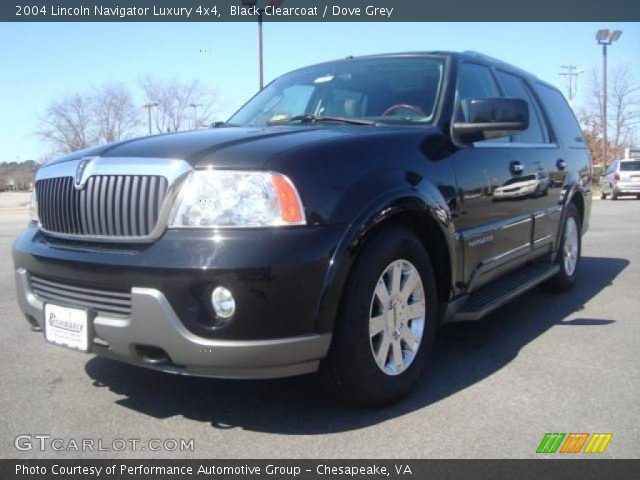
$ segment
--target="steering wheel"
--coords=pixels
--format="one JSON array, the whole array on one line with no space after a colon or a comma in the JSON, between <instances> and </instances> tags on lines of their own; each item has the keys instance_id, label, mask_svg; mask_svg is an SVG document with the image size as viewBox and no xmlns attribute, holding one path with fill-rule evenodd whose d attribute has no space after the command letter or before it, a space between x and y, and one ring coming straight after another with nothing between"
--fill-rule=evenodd
<instances>
[{"instance_id":1,"label":"steering wheel","mask_svg":"<svg viewBox=\"0 0 640 480\"><path fill-rule=\"evenodd\" d=\"M385 116L389 116L395 111L399 109L406 109L416 113L421 116L426 116L423 110L419 107L414 105L408 104L394 104L385 110L382 115Z\"/></svg>"}]
</instances>

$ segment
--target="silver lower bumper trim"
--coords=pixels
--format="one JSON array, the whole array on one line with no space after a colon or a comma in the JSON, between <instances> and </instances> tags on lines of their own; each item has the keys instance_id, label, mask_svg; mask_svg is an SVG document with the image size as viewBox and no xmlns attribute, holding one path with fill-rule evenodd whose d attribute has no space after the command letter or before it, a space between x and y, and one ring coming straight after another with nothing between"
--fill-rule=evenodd
<instances>
[{"instance_id":1,"label":"silver lower bumper trim","mask_svg":"<svg viewBox=\"0 0 640 480\"><path fill-rule=\"evenodd\" d=\"M200 337L187 330L177 316L163 293L156 289L133 287L132 292L132 313L130 318L114 318L97 315L93 323L95 333L99 340L95 342L93 352L104 356L158 370L188 375L207 376L226 378L276 378L314 372L318 369L320 360L327 354L331 340L331 334L318 334L267 340L219 340ZM27 271L19 267L16 271L16 283L19 305L24 314L44 328L44 303L31 291ZM163 349L171 359L168 363L149 363L137 353L136 346L148 346Z\"/></svg>"}]
</instances>

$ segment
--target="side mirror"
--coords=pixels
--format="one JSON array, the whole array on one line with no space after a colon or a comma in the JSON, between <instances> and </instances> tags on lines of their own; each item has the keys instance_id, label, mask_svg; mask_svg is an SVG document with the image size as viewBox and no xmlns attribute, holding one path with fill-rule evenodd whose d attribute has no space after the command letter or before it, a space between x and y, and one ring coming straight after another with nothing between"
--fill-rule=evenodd
<instances>
[{"instance_id":1,"label":"side mirror","mask_svg":"<svg viewBox=\"0 0 640 480\"><path fill-rule=\"evenodd\" d=\"M503 137L526 130L529 125L529 109L526 100L512 98L486 98L482 99L469 99L461 101L461 108L467 121L454 123L453 130L456 136L462 141L466 143Z\"/></svg>"}]
</instances>

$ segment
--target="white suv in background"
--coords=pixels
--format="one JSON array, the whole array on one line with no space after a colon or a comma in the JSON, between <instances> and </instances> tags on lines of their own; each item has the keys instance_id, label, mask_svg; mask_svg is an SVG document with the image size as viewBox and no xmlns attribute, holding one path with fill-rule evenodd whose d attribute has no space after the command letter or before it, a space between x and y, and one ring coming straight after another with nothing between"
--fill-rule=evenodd
<instances>
[{"instance_id":1,"label":"white suv in background","mask_svg":"<svg viewBox=\"0 0 640 480\"><path fill-rule=\"evenodd\" d=\"M602 176L600 181L601 191L601 198L604 199L610 194L612 200L616 200L619 196L628 195L635 195L640 200L640 159L622 159L620 160L614 160Z\"/></svg>"}]
</instances>

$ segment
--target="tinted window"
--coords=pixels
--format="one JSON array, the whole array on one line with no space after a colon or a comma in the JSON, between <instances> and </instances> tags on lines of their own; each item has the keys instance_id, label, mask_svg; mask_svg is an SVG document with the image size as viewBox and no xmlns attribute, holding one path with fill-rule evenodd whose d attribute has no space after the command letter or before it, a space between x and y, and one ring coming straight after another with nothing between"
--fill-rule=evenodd
<instances>
[{"instance_id":1,"label":"tinted window","mask_svg":"<svg viewBox=\"0 0 640 480\"><path fill-rule=\"evenodd\" d=\"M490 71L487 67L481 65L470 63L462 63L459 69L457 89L458 99L461 102L468 99L476 99L501 97L499 90Z\"/></svg>"},{"instance_id":2,"label":"tinted window","mask_svg":"<svg viewBox=\"0 0 640 480\"><path fill-rule=\"evenodd\" d=\"M624 162L620 162L620 171L640 171L640 161L622 161Z\"/></svg>"},{"instance_id":3,"label":"tinted window","mask_svg":"<svg viewBox=\"0 0 640 480\"><path fill-rule=\"evenodd\" d=\"M564 97L559 91L541 84L537 84L536 87L543 105L557 137L561 137L561 140L570 147L577 147L586 148L580 127L573 112Z\"/></svg>"},{"instance_id":4,"label":"tinted window","mask_svg":"<svg viewBox=\"0 0 640 480\"><path fill-rule=\"evenodd\" d=\"M286 124L291 118L301 115L318 115L370 119L377 122L393 124L424 124L432 122L440 92L444 68L443 59L426 57L409 57L405 58L384 58L353 60L334 62L301 69L280 77L266 87L237 112L228 122L234 125L269 125Z\"/></svg>"},{"instance_id":5,"label":"tinted window","mask_svg":"<svg viewBox=\"0 0 640 480\"><path fill-rule=\"evenodd\" d=\"M458 104L456 111L456 117L457 121L468 121L468 114L464 100L472 99L493 98L501 97L499 89L489 68L478 64L470 63L462 63L459 68L458 76L457 91ZM510 137L502 137L484 141L484 142L501 143L510 142Z\"/></svg>"},{"instance_id":6,"label":"tinted window","mask_svg":"<svg viewBox=\"0 0 640 480\"><path fill-rule=\"evenodd\" d=\"M521 78L514 75L503 72L498 72L497 75L508 97L517 98L527 101L529 106L529 128L525 131L517 135L518 141L529 143L544 143L545 138L535 104L535 102Z\"/></svg>"}]
</instances>

